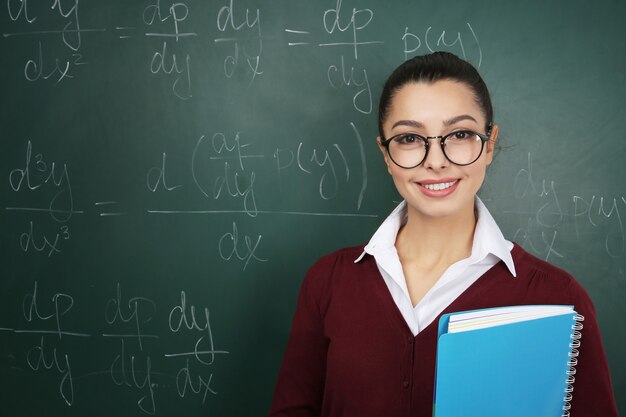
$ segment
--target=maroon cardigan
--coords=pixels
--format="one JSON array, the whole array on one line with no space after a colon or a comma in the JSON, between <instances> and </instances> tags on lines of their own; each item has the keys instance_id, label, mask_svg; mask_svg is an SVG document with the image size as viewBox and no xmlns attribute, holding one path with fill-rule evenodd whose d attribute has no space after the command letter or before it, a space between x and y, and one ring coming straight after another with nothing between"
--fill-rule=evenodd
<instances>
[{"instance_id":1,"label":"maroon cardigan","mask_svg":"<svg viewBox=\"0 0 626 417\"><path fill-rule=\"evenodd\" d=\"M309 271L302 285L288 343L277 383L269 417L432 417L438 318L414 337L392 299L372 256L366 255L358 264L353 261L362 253L363 245L338 251L319 260ZM585 290L566 272L535 257L515 245L512 252L517 274L514 279L502 261L495 265L446 308L442 313L511 305L538 304L555 304L574 305L576 311L585 317L574 387L571 417L618 417L611 382L593 305Z\"/></svg>"}]
</instances>

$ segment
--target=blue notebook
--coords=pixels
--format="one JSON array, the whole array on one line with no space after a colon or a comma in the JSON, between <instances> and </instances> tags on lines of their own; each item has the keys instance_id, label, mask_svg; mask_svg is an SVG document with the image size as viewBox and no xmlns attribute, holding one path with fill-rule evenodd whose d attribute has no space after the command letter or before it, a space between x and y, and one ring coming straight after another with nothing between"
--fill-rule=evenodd
<instances>
[{"instance_id":1,"label":"blue notebook","mask_svg":"<svg viewBox=\"0 0 626 417\"><path fill-rule=\"evenodd\" d=\"M557 417L569 414L569 402L572 396L576 359L580 342L581 317L574 311L572 306L512 306L447 314L439 320L434 413L435 417Z\"/></svg>"}]
</instances>

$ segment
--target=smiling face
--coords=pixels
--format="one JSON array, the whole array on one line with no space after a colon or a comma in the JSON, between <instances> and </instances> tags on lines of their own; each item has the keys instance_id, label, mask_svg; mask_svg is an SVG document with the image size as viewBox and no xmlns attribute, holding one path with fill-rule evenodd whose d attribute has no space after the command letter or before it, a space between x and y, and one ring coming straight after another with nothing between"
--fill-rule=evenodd
<instances>
[{"instance_id":1,"label":"smiling face","mask_svg":"<svg viewBox=\"0 0 626 417\"><path fill-rule=\"evenodd\" d=\"M452 163L446 158L437 139L430 140L430 149L425 160L416 167L407 170L395 164L379 141L388 169L399 192L408 204L409 215L417 215L424 218L438 218L450 216L473 216L474 198L484 180L487 165L492 161L494 144L498 134L497 126L493 126L490 141L486 142L483 152L476 162L466 166L459 166ZM441 136L460 130L469 130L484 135L487 122L481 108L477 103L473 91L466 84L448 80L441 80L433 83L415 82L405 84L393 96L387 117L382 126L386 139L404 133L413 133L426 137Z\"/></svg>"}]
</instances>

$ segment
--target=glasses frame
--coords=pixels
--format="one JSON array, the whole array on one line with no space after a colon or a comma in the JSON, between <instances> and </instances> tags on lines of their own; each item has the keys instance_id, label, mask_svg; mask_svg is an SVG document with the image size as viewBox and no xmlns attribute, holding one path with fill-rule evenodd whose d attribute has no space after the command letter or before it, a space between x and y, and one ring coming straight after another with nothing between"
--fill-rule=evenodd
<instances>
[{"instance_id":1,"label":"glasses frame","mask_svg":"<svg viewBox=\"0 0 626 417\"><path fill-rule=\"evenodd\" d=\"M447 160L451 163L458 166L464 166L471 165L479 159L483 152L485 143L490 140L492 131L492 124L490 123L485 135L475 132L469 129L461 129L453 131L445 135L435 136L423 136L415 133L407 132L392 136L388 139L381 138L381 145L384 146L391 160L399 167L405 169L412 169L422 164L427 158L430 147L430 140L435 139L439 139L442 152ZM447 138L459 132L469 132L479 137L481 141L481 149L477 157L472 161L468 163L462 164L457 163L451 160L446 153L445 148L445 142ZM403 166L394 160L389 149L389 145L394 139L406 135L412 135L422 140L425 146L425 153L423 159L418 163L412 166Z\"/></svg>"}]
</instances>

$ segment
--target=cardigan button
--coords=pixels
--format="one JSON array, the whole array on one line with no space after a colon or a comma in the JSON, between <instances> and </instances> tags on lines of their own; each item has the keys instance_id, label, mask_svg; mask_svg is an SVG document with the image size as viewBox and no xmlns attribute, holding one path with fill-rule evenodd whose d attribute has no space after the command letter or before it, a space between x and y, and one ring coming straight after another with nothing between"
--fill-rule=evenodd
<instances>
[{"instance_id":1,"label":"cardigan button","mask_svg":"<svg viewBox=\"0 0 626 417\"><path fill-rule=\"evenodd\" d=\"M403 383L403 388L407 389L409 386L409 382L408 380L404 380Z\"/></svg>"}]
</instances>

